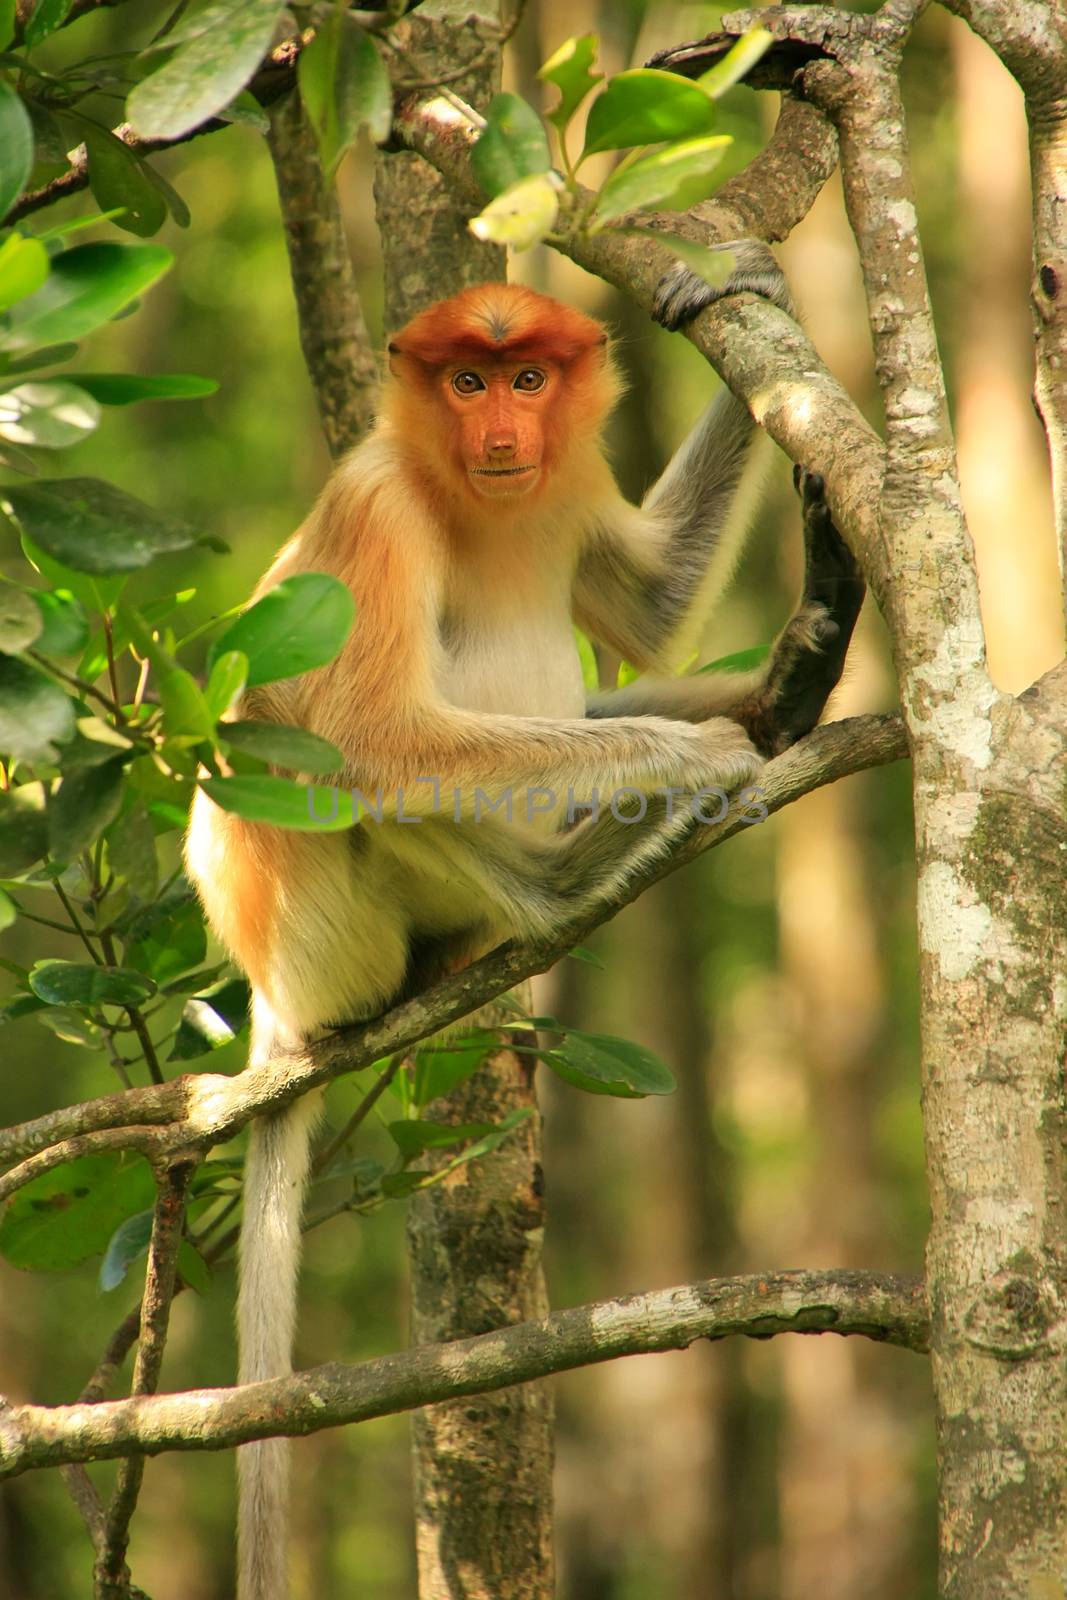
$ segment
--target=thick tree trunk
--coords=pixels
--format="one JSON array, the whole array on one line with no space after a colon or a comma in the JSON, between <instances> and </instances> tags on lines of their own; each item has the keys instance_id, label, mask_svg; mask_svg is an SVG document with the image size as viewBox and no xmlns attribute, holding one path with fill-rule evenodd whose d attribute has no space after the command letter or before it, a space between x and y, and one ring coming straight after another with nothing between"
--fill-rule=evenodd
<instances>
[{"instance_id":1,"label":"thick tree trunk","mask_svg":"<svg viewBox=\"0 0 1067 1600\"><path fill-rule=\"evenodd\" d=\"M420 1600L546 1600L553 1593L552 1526L552 1399L547 1385L537 1383L421 1410L413 1420L416 1529ZM413 1200L409 1229L413 1342L420 1343L459 1338L542 1315L548 1310L542 1266L543 1215L540 1123L530 1065L510 1052L499 1052L440 1104L441 1119L450 1122L495 1122L519 1107L534 1112L497 1151ZM428 304L472 284L505 277L504 252L475 240L465 225L470 212L453 198L445 179L417 155L401 152L379 157L375 189L384 255L387 330L392 331ZM500 78L499 50L486 60L487 31L500 27L501 8L486 2L474 9L482 32L448 19L446 6L424 7L405 25L408 75L454 74L464 59L480 58L475 73L453 86L466 99L483 109Z\"/></svg>"}]
</instances>

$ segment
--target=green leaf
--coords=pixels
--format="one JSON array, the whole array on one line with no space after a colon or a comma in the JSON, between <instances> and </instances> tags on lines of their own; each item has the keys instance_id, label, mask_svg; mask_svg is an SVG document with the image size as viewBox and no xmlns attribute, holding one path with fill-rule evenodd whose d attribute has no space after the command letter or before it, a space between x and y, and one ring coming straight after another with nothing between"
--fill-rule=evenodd
<instances>
[{"instance_id":1,"label":"green leaf","mask_svg":"<svg viewBox=\"0 0 1067 1600\"><path fill-rule=\"evenodd\" d=\"M0 1253L15 1267L33 1270L64 1270L105 1249L118 1224L153 1204L155 1188L150 1167L141 1157L103 1154L82 1157L47 1172L23 1187L11 1198L0 1226Z\"/></svg>"},{"instance_id":2,"label":"green leaf","mask_svg":"<svg viewBox=\"0 0 1067 1600\"><path fill-rule=\"evenodd\" d=\"M671 250L678 259L711 286L718 288L723 287L734 269L735 255L723 247L709 247L690 239L661 230L654 231L638 227L621 227L618 232L633 237L639 237Z\"/></svg>"},{"instance_id":3,"label":"green leaf","mask_svg":"<svg viewBox=\"0 0 1067 1600\"><path fill-rule=\"evenodd\" d=\"M166 674L159 682L159 695L162 708L165 733L169 737L194 736L211 742L214 738L214 720L201 690L192 675L186 669L178 668Z\"/></svg>"},{"instance_id":4,"label":"green leaf","mask_svg":"<svg viewBox=\"0 0 1067 1600\"><path fill-rule=\"evenodd\" d=\"M48 836L45 814L45 793L42 783L31 783L7 790L0 790L0 878L9 879L17 877L46 853Z\"/></svg>"},{"instance_id":5,"label":"green leaf","mask_svg":"<svg viewBox=\"0 0 1067 1600\"><path fill-rule=\"evenodd\" d=\"M240 616L215 643L208 657L212 665L224 651L242 651L249 660L248 687L306 672L332 661L345 643L355 616L355 604L347 585L324 573L310 572L283 580Z\"/></svg>"},{"instance_id":6,"label":"green leaf","mask_svg":"<svg viewBox=\"0 0 1067 1600\"><path fill-rule=\"evenodd\" d=\"M668 1068L651 1052L629 1041L611 1036L569 1030L562 1045L542 1053L542 1059L564 1080L588 1092L630 1098L673 1093L676 1083Z\"/></svg>"},{"instance_id":7,"label":"green leaf","mask_svg":"<svg viewBox=\"0 0 1067 1600\"><path fill-rule=\"evenodd\" d=\"M8 359L4 368L5 378L11 375L37 370L43 366L65 362L78 352L78 344L71 342L41 347L17 358ZM25 242L37 243L37 240ZM35 282L34 289L39 286Z\"/></svg>"},{"instance_id":8,"label":"green leaf","mask_svg":"<svg viewBox=\"0 0 1067 1600\"><path fill-rule=\"evenodd\" d=\"M146 375L79 373L71 375L71 381L86 391L101 405L120 406L151 400L174 400L202 398L217 392L219 385L217 380L189 374L168 374Z\"/></svg>"},{"instance_id":9,"label":"green leaf","mask_svg":"<svg viewBox=\"0 0 1067 1600\"><path fill-rule=\"evenodd\" d=\"M569 957L602 971L606 970L605 964L596 953L583 946L574 946L568 953Z\"/></svg>"},{"instance_id":10,"label":"green leaf","mask_svg":"<svg viewBox=\"0 0 1067 1600\"><path fill-rule=\"evenodd\" d=\"M0 653L17 654L27 649L37 641L42 631L43 623L42 615L30 593L11 584L0 585Z\"/></svg>"},{"instance_id":11,"label":"green leaf","mask_svg":"<svg viewBox=\"0 0 1067 1600\"><path fill-rule=\"evenodd\" d=\"M597 215L603 223L634 209L655 206L670 210L686 210L709 196L715 186L715 170L732 141L729 136L719 135L675 143L617 171L603 185L596 204Z\"/></svg>"},{"instance_id":12,"label":"green leaf","mask_svg":"<svg viewBox=\"0 0 1067 1600\"><path fill-rule=\"evenodd\" d=\"M220 722L217 731L217 736L242 751L257 758L299 773L330 774L340 772L345 764L340 751L329 742L298 727L259 721Z\"/></svg>"},{"instance_id":13,"label":"green leaf","mask_svg":"<svg viewBox=\"0 0 1067 1600\"><path fill-rule=\"evenodd\" d=\"M596 59L599 40L594 33L567 40L537 72L538 79L558 87L561 100L548 116L562 136L575 111L588 94L603 78L603 74L591 70Z\"/></svg>"},{"instance_id":14,"label":"green leaf","mask_svg":"<svg viewBox=\"0 0 1067 1600\"><path fill-rule=\"evenodd\" d=\"M102 126L84 124L90 188L102 212L116 210L115 222L118 226L142 238L154 235L166 220L168 209L164 197L146 175L142 163L128 146Z\"/></svg>"},{"instance_id":15,"label":"green leaf","mask_svg":"<svg viewBox=\"0 0 1067 1600\"><path fill-rule=\"evenodd\" d=\"M250 998L249 986L244 978L233 978L189 998L185 1005L168 1061L194 1059L231 1042L247 1024Z\"/></svg>"},{"instance_id":16,"label":"green leaf","mask_svg":"<svg viewBox=\"0 0 1067 1600\"><path fill-rule=\"evenodd\" d=\"M518 95L498 92L490 103L485 126L472 150L471 160L475 175L486 194L492 198L522 179L550 171L551 159L543 124L536 111Z\"/></svg>"},{"instance_id":17,"label":"green leaf","mask_svg":"<svg viewBox=\"0 0 1067 1600\"><path fill-rule=\"evenodd\" d=\"M145 138L178 139L225 107L245 87L270 45L276 19L283 8L283 0L217 0L190 21L202 31L178 47L166 64L140 82L127 98L127 115L136 132Z\"/></svg>"},{"instance_id":18,"label":"green leaf","mask_svg":"<svg viewBox=\"0 0 1067 1600\"><path fill-rule=\"evenodd\" d=\"M29 984L33 993L49 1004L62 1005L137 1004L155 994L157 986L152 979L143 973L130 968L74 963L56 959L38 961L29 974Z\"/></svg>"},{"instance_id":19,"label":"green leaf","mask_svg":"<svg viewBox=\"0 0 1067 1600\"><path fill-rule=\"evenodd\" d=\"M201 542L201 536L188 525L161 514L111 484L92 478L53 479L41 484L0 487L0 506L15 516L35 546L73 572L103 575L124 573L143 567L159 556L190 547Z\"/></svg>"},{"instance_id":20,"label":"green leaf","mask_svg":"<svg viewBox=\"0 0 1067 1600\"><path fill-rule=\"evenodd\" d=\"M745 672L759 667L770 657L772 645L766 644L739 651L717 659L696 669L696 675L713 672Z\"/></svg>"},{"instance_id":21,"label":"green leaf","mask_svg":"<svg viewBox=\"0 0 1067 1600\"><path fill-rule=\"evenodd\" d=\"M0 311L35 293L47 279L49 271L49 260L46 248L38 239L25 237L12 232L0 247ZM4 159L0 153L0 163Z\"/></svg>"},{"instance_id":22,"label":"green leaf","mask_svg":"<svg viewBox=\"0 0 1067 1600\"><path fill-rule=\"evenodd\" d=\"M575 626L572 630L581 666L583 685L588 693L595 693L599 690L600 680L599 666L594 648L590 639L582 630Z\"/></svg>"},{"instance_id":23,"label":"green leaf","mask_svg":"<svg viewBox=\"0 0 1067 1600\"><path fill-rule=\"evenodd\" d=\"M32 125L27 111L16 91L6 79L0 79L0 221L24 190L32 171L34 146Z\"/></svg>"},{"instance_id":24,"label":"green leaf","mask_svg":"<svg viewBox=\"0 0 1067 1600\"><path fill-rule=\"evenodd\" d=\"M52 449L65 448L79 443L98 426L100 414L98 403L79 386L67 380L45 380L26 383L0 393L0 437L21 445Z\"/></svg>"},{"instance_id":25,"label":"green leaf","mask_svg":"<svg viewBox=\"0 0 1067 1600\"><path fill-rule=\"evenodd\" d=\"M297 831L316 832L344 831L358 821L358 809L351 793L340 789L299 783L264 773L200 780L200 787L222 808L250 821L264 823Z\"/></svg>"},{"instance_id":26,"label":"green leaf","mask_svg":"<svg viewBox=\"0 0 1067 1600\"><path fill-rule=\"evenodd\" d=\"M17 918L18 913L16 905L5 891L0 890L0 931L4 931L14 923Z\"/></svg>"},{"instance_id":27,"label":"green leaf","mask_svg":"<svg viewBox=\"0 0 1067 1600\"><path fill-rule=\"evenodd\" d=\"M123 958L130 967L149 974L161 987L203 962L206 949L206 932L200 907L193 899L185 898L180 900L165 900L148 907L131 924Z\"/></svg>"},{"instance_id":28,"label":"green leaf","mask_svg":"<svg viewBox=\"0 0 1067 1600\"><path fill-rule=\"evenodd\" d=\"M0 656L0 753L22 760L55 762L58 757L57 745L63 744L73 736L75 729L75 707L69 696L51 680L19 658Z\"/></svg>"},{"instance_id":29,"label":"green leaf","mask_svg":"<svg viewBox=\"0 0 1067 1600\"><path fill-rule=\"evenodd\" d=\"M121 816L108 832L107 837L109 866L119 879L125 882L133 894L144 900L151 899L156 892L158 881L158 865L154 833L144 801L138 798Z\"/></svg>"},{"instance_id":30,"label":"green leaf","mask_svg":"<svg viewBox=\"0 0 1067 1600\"><path fill-rule=\"evenodd\" d=\"M773 43L773 35L767 29L757 25L746 32L723 59L696 80L700 87L713 99L717 99L742 78L762 57Z\"/></svg>"},{"instance_id":31,"label":"green leaf","mask_svg":"<svg viewBox=\"0 0 1067 1600\"><path fill-rule=\"evenodd\" d=\"M524 179L500 193L468 224L470 230L479 240L509 246L517 251L528 249L541 241L554 227L558 215L560 182L556 175L550 172Z\"/></svg>"},{"instance_id":32,"label":"green leaf","mask_svg":"<svg viewBox=\"0 0 1067 1600\"><path fill-rule=\"evenodd\" d=\"M42 344L76 340L113 318L169 269L174 259L170 251L157 245L98 242L73 247L52 258L49 278L34 294L18 302L10 314L11 326L0 333L0 349L17 353Z\"/></svg>"},{"instance_id":33,"label":"green leaf","mask_svg":"<svg viewBox=\"0 0 1067 1600\"><path fill-rule=\"evenodd\" d=\"M187 1286L200 1296L205 1295L209 1291L211 1284L211 1268L190 1240L184 1239L180 1242L177 1258L178 1273Z\"/></svg>"},{"instance_id":34,"label":"green leaf","mask_svg":"<svg viewBox=\"0 0 1067 1600\"><path fill-rule=\"evenodd\" d=\"M211 716L216 719L224 715L243 691L247 681L249 662L242 651L226 651L214 661L204 693L204 698Z\"/></svg>"},{"instance_id":35,"label":"green leaf","mask_svg":"<svg viewBox=\"0 0 1067 1600\"><path fill-rule=\"evenodd\" d=\"M30 596L42 619L42 627L35 647L44 654L64 657L79 654L85 647L89 634L88 622L81 602L68 590L62 588L54 590L32 590Z\"/></svg>"},{"instance_id":36,"label":"green leaf","mask_svg":"<svg viewBox=\"0 0 1067 1600\"><path fill-rule=\"evenodd\" d=\"M31 48L61 27L72 7L73 0L38 0L32 14L25 28L24 37L26 46Z\"/></svg>"},{"instance_id":37,"label":"green leaf","mask_svg":"<svg viewBox=\"0 0 1067 1600\"><path fill-rule=\"evenodd\" d=\"M250 91L244 89L219 115L222 120L251 127L264 136L269 130L269 119L258 102Z\"/></svg>"},{"instance_id":38,"label":"green leaf","mask_svg":"<svg viewBox=\"0 0 1067 1600\"><path fill-rule=\"evenodd\" d=\"M372 38L347 11L335 6L318 25L312 42L299 54L298 77L301 99L317 139L325 175L332 175L346 150L354 143L360 128L365 125L376 144L387 139L391 130L393 98L388 74Z\"/></svg>"},{"instance_id":39,"label":"green leaf","mask_svg":"<svg viewBox=\"0 0 1067 1600\"><path fill-rule=\"evenodd\" d=\"M68 591L88 610L104 612L115 604L126 582L125 577L89 577L55 559L35 544L23 527L21 541L22 549L27 559L37 572L58 588ZM80 671L82 676L96 677L107 662L102 653L100 663L95 672ZM6 488L0 485L0 509L5 505Z\"/></svg>"},{"instance_id":40,"label":"green leaf","mask_svg":"<svg viewBox=\"0 0 1067 1600\"><path fill-rule=\"evenodd\" d=\"M0 50L6 49L14 36L16 20L15 0L0 0Z\"/></svg>"},{"instance_id":41,"label":"green leaf","mask_svg":"<svg viewBox=\"0 0 1067 1600\"><path fill-rule=\"evenodd\" d=\"M416 1051L414 1083L412 1094L413 1103L421 1108L451 1091L474 1073L490 1053L500 1048L500 1041L497 1035L487 1030L475 1030L468 1034L447 1038L444 1043L430 1045Z\"/></svg>"},{"instance_id":42,"label":"green leaf","mask_svg":"<svg viewBox=\"0 0 1067 1600\"><path fill-rule=\"evenodd\" d=\"M93 843L118 814L124 791L124 761L122 757L114 757L103 764L80 768L65 775L49 802L48 810L50 853L55 861L65 864L75 862L81 851Z\"/></svg>"},{"instance_id":43,"label":"green leaf","mask_svg":"<svg viewBox=\"0 0 1067 1600\"><path fill-rule=\"evenodd\" d=\"M132 1263L146 1253L151 1238L154 1209L147 1209L125 1219L115 1231L108 1242L98 1276L98 1287L101 1292L108 1292L117 1287L124 1279Z\"/></svg>"},{"instance_id":44,"label":"green leaf","mask_svg":"<svg viewBox=\"0 0 1067 1600\"><path fill-rule=\"evenodd\" d=\"M381 1193L390 1198L402 1198L421 1189L441 1182L461 1167L490 1153L501 1145L517 1125L526 1120L533 1114L530 1107L521 1107L511 1112L486 1134L478 1139L436 1172L413 1170L386 1175L381 1182Z\"/></svg>"},{"instance_id":45,"label":"green leaf","mask_svg":"<svg viewBox=\"0 0 1067 1600\"><path fill-rule=\"evenodd\" d=\"M46 1009L44 1003L31 994L23 993L17 993L4 1003L0 1005L0 1025L6 1024L28 1015L40 1014Z\"/></svg>"},{"instance_id":46,"label":"green leaf","mask_svg":"<svg viewBox=\"0 0 1067 1600\"><path fill-rule=\"evenodd\" d=\"M715 115L713 103L699 87L676 75L654 69L641 68L625 72L613 78L593 103L588 120L581 162L594 153L698 136L711 130Z\"/></svg>"},{"instance_id":47,"label":"green leaf","mask_svg":"<svg viewBox=\"0 0 1067 1600\"><path fill-rule=\"evenodd\" d=\"M146 182L154 188L161 197L176 225L184 229L191 225L191 214L185 201L162 173L145 161L140 168Z\"/></svg>"},{"instance_id":48,"label":"green leaf","mask_svg":"<svg viewBox=\"0 0 1067 1600\"><path fill-rule=\"evenodd\" d=\"M36 1021L60 1040L97 1051L103 1047L102 1031L73 1008L57 1007L46 1007L37 1013Z\"/></svg>"},{"instance_id":49,"label":"green leaf","mask_svg":"<svg viewBox=\"0 0 1067 1600\"><path fill-rule=\"evenodd\" d=\"M388 1122L387 1130L405 1161L410 1161L428 1149L446 1147L475 1138L481 1138L494 1131L494 1124L482 1122L463 1124L443 1124L434 1122L410 1120Z\"/></svg>"}]
</instances>

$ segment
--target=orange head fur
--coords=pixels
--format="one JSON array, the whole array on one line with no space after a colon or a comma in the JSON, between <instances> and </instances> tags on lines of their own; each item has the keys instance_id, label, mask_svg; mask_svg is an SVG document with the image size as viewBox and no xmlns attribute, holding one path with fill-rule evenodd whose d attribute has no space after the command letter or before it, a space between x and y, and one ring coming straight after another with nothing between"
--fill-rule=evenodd
<instances>
[{"instance_id":1,"label":"orange head fur","mask_svg":"<svg viewBox=\"0 0 1067 1600\"><path fill-rule=\"evenodd\" d=\"M397 334L388 347L394 381L386 397L385 415L412 451L442 486L507 509L566 486L559 471L576 449L598 446L600 426L619 390L603 326L574 309L522 286L491 283L471 288L428 308Z\"/></svg>"}]
</instances>

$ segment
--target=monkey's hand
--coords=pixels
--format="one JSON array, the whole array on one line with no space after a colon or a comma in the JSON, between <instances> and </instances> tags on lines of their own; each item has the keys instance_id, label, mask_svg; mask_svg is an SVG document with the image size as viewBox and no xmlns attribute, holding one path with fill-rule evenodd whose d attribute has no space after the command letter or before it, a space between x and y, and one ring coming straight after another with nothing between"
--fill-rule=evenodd
<instances>
[{"instance_id":1,"label":"monkey's hand","mask_svg":"<svg viewBox=\"0 0 1067 1600\"><path fill-rule=\"evenodd\" d=\"M734 267L723 286L712 286L679 261L659 282L654 295L652 317L668 330L674 331L693 319L708 306L730 295L752 293L767 299L792 315L794 309L787 283L775 258L767 246L756 239L741 239L713 247L734 256Z\"/></svg>"}]
</instances>

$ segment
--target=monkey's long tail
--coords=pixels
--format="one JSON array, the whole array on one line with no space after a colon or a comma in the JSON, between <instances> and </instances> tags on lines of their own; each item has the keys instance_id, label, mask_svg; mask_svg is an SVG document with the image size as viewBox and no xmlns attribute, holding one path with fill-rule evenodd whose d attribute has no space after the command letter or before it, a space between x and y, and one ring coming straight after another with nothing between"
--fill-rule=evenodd
<instances>
[{"instance_id":1,"label":"monkey's long tail","mask_svg":"<svg viewBox=\"0 0 1067 1600\"><path fill-rule=\"evenodd\" d=\"M245 1383L286 1375L292 1370L292 1348L301 1247L300 1225L312 1130L321 1110L322 1091L315 1091L281 1112L253 1123L245 1172L244 1215L240 1241L237 1315L239 1342L239 1380ZM283 1438L243 1445L238 1451L238 1600L285 1600L287 1593L287 1538L289 1443Z\"/></svg>"}]
</instances>

